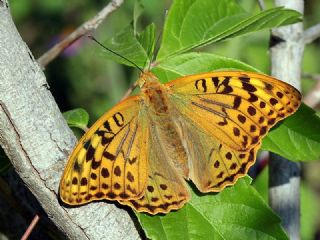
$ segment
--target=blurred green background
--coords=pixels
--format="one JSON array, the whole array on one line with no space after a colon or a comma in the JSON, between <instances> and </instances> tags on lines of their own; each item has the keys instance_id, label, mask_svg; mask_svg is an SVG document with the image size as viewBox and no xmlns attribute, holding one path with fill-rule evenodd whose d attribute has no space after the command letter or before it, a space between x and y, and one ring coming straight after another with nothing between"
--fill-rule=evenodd
<instances>
[{"instance_id":1,"label":"blurred green background","mask_svg":"<svg viewBox=\"0 0 320 240\"><path fill-rule=\"evenodd\" d=\"M108 109L120 100L130 85L136 80L138 73L136 69L124 67L104 58L102 48L84 36L67 49L61 55L48 65L44 71L52 93L62 112L79 107L86 109L90 115L90 123L92 123ZM10 7L14 21L22 37L37 58L62 39L85 21L91 18L110 1L96 0L77 1L73 0L66 1L60 0L11 0ZM268 48L270 31L266 30L209 46L198 51L206 51L240 60L261 70L268 74L270 66ZM320 239L320 211L319 207L320 197L320 181L319 174L320 166L319 162L303 164L302 205L302 239ZM134 0L127 0L122 6L108 17L93 34L98 40L103 41L125 27L132 23ZM140 0L144 7L144 11L138 22L138 29L142 29L151 22L155 22L157 26L157 33L161 29L165 18L165 13L172 1ZM302 68L304 73L316 74L320 72L320 38L318 40L306 46ZM305 2L305 16L304 23L305 29L320 22L320 1L310 0ZM267 172L265 168L255 183L258 190L267 199ZM240 0L239 3L249 12L259 12L259 7L256 0ZM302 85L303 94L307 94L315 84L315 80L303 78ZM272 1L266 1L267 8L272 7Z\"/></svg>"}]
</instances>

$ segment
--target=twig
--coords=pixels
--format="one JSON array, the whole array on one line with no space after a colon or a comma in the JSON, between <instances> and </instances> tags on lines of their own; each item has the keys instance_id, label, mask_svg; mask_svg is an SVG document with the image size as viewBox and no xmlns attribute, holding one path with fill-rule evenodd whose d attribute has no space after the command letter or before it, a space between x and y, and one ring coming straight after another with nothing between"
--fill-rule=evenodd
<instances>
[{"instance_id":1,"label":"twig","mask_svg":"<svg viewBox=\"0 0 320 240\"><path fill-rule=\"evenodd\" d=\"M258 2L260 10L265 10L265 4L264 0L258 0Z\"/></svg>"},{"instance_id":2,"label":"twig","mask_svg":"<svg viewBox=\"0 0 320 240\"><path fill-rule=\"evenodd\" d=\"M38 215L35 215L35 216L25 232L22 237L21 240L27 240L29 236L38 222L40 218Z\"/></svg>"},{"instance_id":3,"label":"twig","mask_svg":"<svg viewBox=\"0 0 320 240\"><path fill-rule=\"evenodd\" d=\"M54 59L66 48L76 41L77 40L89 32L97 28L101 23L109 14L117 9L122 4L124 0L113 0L105 7L95 16L93 18L79 26L78 28L65 38L65 39L58 43L45 53L37 60L41 68L43 69Z\"/></svg>"},{"instance_id":4,"label":"twig","mask_svg":"<svg viewBox=\"0 0 320 240\"><path fill-rule=\"evenodd\" d=\"M130 96L130 95L132 92L137 86L137 81L135 81L130 87L124 95L120 101L121 101L125 99Z\"/></svg>"},{"instance_id":5,"label":"twig","mask_svg":"<svg viewBox=\"0 0 320 240\"><path fill-rule=\"evenodd\" d=\"M320 74L307 73L303 73L302 77L305 78L309 78L316 81L320 81Z\"/></svg>"},{"instance_id":6,"label":"twig","mask_svg":"<svg viewBox=\"0 0 320 240\"><path fill-rule=\"evenodd\" d=\"M312 42L318 38L320 37L320 23L318 24L317 24L311 27L304 31L304 44L308 44Z\"/></svg>"},{"instance_id":7,"label":"twig","mask_svg":"<svg viewBox=\"0 0 320 240\"><path fill-rule=\"evenodd\" d=\"M317 82L310 92L304 97L304 103L311 107L315 107L320 101L320 74L303 74L303 77L310 78L316 80Z\"/></svg>"}]
</instances>

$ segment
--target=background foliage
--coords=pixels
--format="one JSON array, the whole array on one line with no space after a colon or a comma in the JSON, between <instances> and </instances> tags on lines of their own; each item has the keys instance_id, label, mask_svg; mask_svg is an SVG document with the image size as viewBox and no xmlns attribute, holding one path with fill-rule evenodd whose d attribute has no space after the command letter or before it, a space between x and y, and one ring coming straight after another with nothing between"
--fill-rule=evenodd
<instances>
[{"instance_id":1,"label":"background foliage","mask_svg":"<svg viewBox=\"0 0 320 240\"><path fill-rule=\"evenodd\" d=\"M133 81L138 77L138 70L125 67L107 59L98 46L86 38L82 38L68 49L57 59L49 65L45 71L52 92L62 112L80 107L88 111L90 116L90 122L93 122L120 99ZM35 0L11 0L11 11L19 31L34 54L36 58L80 24L94 15L105 5L105 1L75 1L49 0L45 1ZM224 41L204 47L201 51L211 52L215 54L240 60L267 74L270 66L268 53L269 35L269 30L264 30L242 37L238 37L228 41ZM320 228L319 217L315 214L319 200L320 179L317 173L320 168L319 162L304 164L303 180L301 196L302 202L302 239L315 239L316 235ZM125 4L107 19L94 34L99 40L105 40L117 34L130 24L133 18L134 0L127 0ZM143 0L144 10L139 20L135 22L137 31L142 31L150 22L155 22L158 27L157 35L165 19L165 9L169 8L171 1L157 1ZM306 46L303 65L303 71L307 73L319 73L320 67L318 63L320 59L319 41ZM306 28L318 22L320 18L320 1L307 1L306 6L304 23ZM254 183L258 192L267 199L267 172L265 168ZM256 2L252 0L237 1L247 12L256 13L260 11ZM314 80L304 78L302 82L303 93L307 93L314 86ZM0 162L0 169L4 175L9 166L1 157ZM140 221L145 223L147 216L140 216ZM272 1L267 1L267 8L272 7ZM160 226L166 226L161 221Z\"/></svg>"}]
</instances>

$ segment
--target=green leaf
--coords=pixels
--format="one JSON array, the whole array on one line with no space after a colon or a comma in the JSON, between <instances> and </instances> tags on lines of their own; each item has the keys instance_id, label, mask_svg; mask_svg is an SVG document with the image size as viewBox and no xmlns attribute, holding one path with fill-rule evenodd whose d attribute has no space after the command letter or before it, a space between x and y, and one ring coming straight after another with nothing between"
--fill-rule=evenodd
<instances>
[{"instance_id":1,"label":"green leaf","mask_svg":"<svg viewBox=\"0 0 320 240\"><path fill-rule=\"evenodd\" d=\"M280 26L300 21L301 14L295 11L284 9L280 7L267 10L255 15L251 16L246 12L233 0L217 0L213 1L191 0L175 0L172 5L169 12L165 23L161 48L160 48L157 60L160 61L169 56L190 50L197 47L203 46L208 44L262 29Z\"/></svg>"},{"instance_id":2,"label":"green leaf","mask_svg":"<svg viewBox=\"0 0 320 240\"><path fill-rule=\"evenodd\" d=\"M120 55L128 59L137 65L142 68L148 64L148 55L146 51L134 34L131 26L128 26L120 32L115 36L111 38L106 40L103 44L108 48ZM116 62L129 66L135 66L123 58L109 51L104 50L104 56Z\"/></svg>"},{"instance_id":3,"label":"green leaf","mask_svg":"<svg viewBox=\"0 0 320 240\"><path fill-rule=\"evenodd\" d=\"M320 118L316 115L315 111L310 108L303 103L295 114L287 118L279 125L275 126L263 140L262 148L266 150L274 152L288 159L295 161L304 161L315 160L320 158Z\"/></svg>"},{"instance_id":4,"label":"green leaf","mask_svg":"<svg viewBox=\"0 0 320 240\"><path fill-rule=\"evenodd\" d=\"M301 198L301 234L302 238L300 239L313 239L316 234L318 221L318 214L320 210L319 203L316 192L312 187L312 184L309 182L302 181L300 190L301 192L300 196Z\"/></svg>"},{"instance_id":5,"label":"green leaf","mask_svg":"<svg viewBox=\"0 0 320 240\"><path fill-rule=\"evenodd\" d=\"M156 27L154 23L148 25L145 30L141 33L137 35L137 39L146 52L147 55L150 60L152 59L152 54L154 53L155 39L155 29Z\"/></svg>"},{"instance_id":6,"label":"green leaf","mask_svg":"<svg viewBox=\"0 0 320 240\"><path fill-rule=\"evenodd\" d=\"M134 35L136 35L137 31L137 22L139 18L144 10L144 6L142 4L140 0L136 0L134 4L133 15L133 25Z\"/></svg>"},{"instance_id":7,"label":"green leaf","mask_svg":"<svg viewBox=\"0 0 320 240\"><path fill-rule=\"evenodd\" d=\"M164 62L159 64L154 68L152 70L159 78L161 82L167 82L183 76L194 74L214 71L221 70L235 70L235 69L254 72L258 72L258 70L242 62L233 59L220 56L208 53L196 53L192 52L175 56L168 59Z\"/></svg>"},{"instance_id":8,"label":"green leaf","mask_svg":"<svg viewBox=\"0 0 320 240\"><path fill-rule=\"evenodd\" d=\"M88 122L89 120L89 116L87 112L83 109L81 108L77 108L63 113L63 115L67 122L70 127L76 127L85 130L87 129Z\"/></svg>"},{"instance_id":9,"label":"green leaf","mask_svg":"<svg viewBox=\"0 0 320 240\"><path fill-rule=\"evenodd\" d=\"M288 239L280 225L280 220L267 205L253 187L249 185L250 180L248 176L239 180L236 185L228 188L218 194L202 194L201 197L193 192L191 200L181 209L162 216L158 215L152 216L145 214L136 214L148 238L155 240L160 239L173 239L177 240L182 239L276 239Z\"/></svg>"}]
</instances>

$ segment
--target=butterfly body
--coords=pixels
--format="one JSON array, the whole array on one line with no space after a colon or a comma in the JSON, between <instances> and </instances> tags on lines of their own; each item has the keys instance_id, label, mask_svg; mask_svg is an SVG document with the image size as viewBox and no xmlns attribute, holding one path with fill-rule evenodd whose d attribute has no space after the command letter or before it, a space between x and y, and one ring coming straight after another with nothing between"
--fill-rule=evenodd
<instances>
[{"instance_id":1,"label":"butterfly body","mask_svg":"<svg viewBox=\"0 0 320 240\"><path fill-rule=\"evenodd\" d=\"M169 97L169 93L170 89L155 79L153 74L149 75L151 73L145 73L146 77L144 75L140 78L146 78L146 79L141 89L141 93L143 101L142 108L145 108L146 114L148 115L149 123L159 141L158 142L163 146L161 146L168 156L166 158L171 160L173 165L184 177L184 178L188 179L188 169L187 154L183 145L180 132L179 126L175 118L175 113L173 105L170 101Z\"/></svg>"},{"instance_id":2,"label":"butterfly body","mask_svg":"<svg viewBox=\"0 0 320 240\"><path fill-rule=\"evenodd\" d=\"M122 204L130 206L140 212L147 212L151 214L164 213L181 208L191 197L185 180L191 180L201 192L219 192L227 186L232 185L241 177L245 175L254 162L262 138L275 123L291 114L298 108L301 98L300 93L293 87L279 80L261 74L236 71L232 72L216 72L192 75L178 79L162 85L151 72L142 73L138 81L141 91L139 95L130 97L121 102L103 115L80 140L70 157L60 184L60 197L66 204L77 205L100 199L116 200Z\"/></svg>"}]
</instances>

